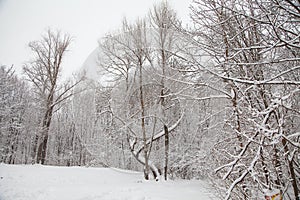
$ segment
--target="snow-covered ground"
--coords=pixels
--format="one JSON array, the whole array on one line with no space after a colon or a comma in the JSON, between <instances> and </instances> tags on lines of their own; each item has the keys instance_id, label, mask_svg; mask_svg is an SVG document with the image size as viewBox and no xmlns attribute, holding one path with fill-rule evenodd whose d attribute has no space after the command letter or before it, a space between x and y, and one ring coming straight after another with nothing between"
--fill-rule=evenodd
<instances>
[{"instance_id":1,"label":"snow-covered ground","mask_svg":"<svg viewBox=\"0 0 300 200\"><path fill-rule=\"evenodd\" d=\"M0 164L0 200L210 200L212 196L208 188L208 184L203 181L195 181L197 180L187 181L180 180L172 181L162 181L158 182L152 181L144 181L141 173L107 168L64 167L45 166L37 165L12 165Z\"/></svg>"}]
</instances>

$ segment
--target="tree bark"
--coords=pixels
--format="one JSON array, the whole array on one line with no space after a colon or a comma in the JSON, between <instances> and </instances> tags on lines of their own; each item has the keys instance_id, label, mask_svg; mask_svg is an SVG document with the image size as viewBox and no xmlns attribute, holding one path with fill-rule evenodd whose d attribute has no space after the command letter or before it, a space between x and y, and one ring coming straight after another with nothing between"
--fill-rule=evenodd
<instances>
[{"instance_id":1,"label":"tree bark","mask_svg":"<svg viewBox=\"0 0 300 200\"><path fill-rule=\"evenodd\" d=\"M139 60L139 73L140 92L140 96L141 114L141 124L143 140L144 149L145 167L144 172L144 176L146 180L149 180L149 171L148 154L148 149L146 133L145 126L145 107L144 102L143 89L142 72L142 62L143 61Z\"/></svg>"},{"instance_id":2,"label":"tree bark","mask_svg":"<svg viewBox=\"0 0 300 200\"><path fill-rule=\"evenodd\" d=\"M164 179L167 180L168 172L168 168L169 152L169 133L168 128L165 124L164 126L165 136L165 159L164 174Z\"/></svg>"}]
</instances>

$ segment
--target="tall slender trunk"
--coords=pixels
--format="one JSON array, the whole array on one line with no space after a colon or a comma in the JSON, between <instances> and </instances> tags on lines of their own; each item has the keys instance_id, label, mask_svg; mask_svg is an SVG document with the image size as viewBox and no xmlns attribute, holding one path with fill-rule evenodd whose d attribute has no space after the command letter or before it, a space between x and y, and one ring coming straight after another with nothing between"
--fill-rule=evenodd
<instances>
[{"instance_id":1,"label":"tall slender trunk","mask_svg":"<svg viewBox=\"0 0 300 200\"><path fill-rule=\"evenodd\" d=\"M33 145L32 149L33 149L31 153L32 161L31 161L33 165L34 163L37 158L37 152L39 137L40 136L36 133L35 137L34 135L34 140L32 145Z\"/></svg>"},{"instance_id":2,"label":"tall slender trunk","mask_svg":"<svg viewBox=\"0 0 300 200\"><path fill-rule=\"evenodd\" d=\"M162 113L162 117L164 125L165 139L165 154L164 179L167 180L168 169L169 145L169 139L168 128L166 124L165 109L165 96L164 98L165 92L165 79L166 73L165 75L166 61L166 57L164 47L164 38L162 38L162 48L161 52L162 60L162 76L161 83L162 87L161 92L161 99Z\"/></svg>"},{"instance_id":3,"label":"tall slender trunk","mask_svg":"<svg viewBox=\"0 0 300 200\"><path fill-rule=\"evenodd\" d=\"M140 72L139 76L140 96L141 114L141 125L143 138L144 152L145 164L144 175L146 180L149 180L149 171L148 154L148 149L146 133L145 124L145 107L144 103L143 88L142 71L142 62L143 61L139 60L139 72Z\"/></svg>"},{"instance_id":4,"label":"tall slender trunk","mask_svg":"<svg viewBox=\"0 0 300 200\"><path fill-rule=\"evenodd\" d=\"M169 133L168 128L165 124L164 126L165 138L165 163L164 172L164 176L165 180L167 180L168 170L168 162L169 158L168 160L169 154Z\"/></svg>"}]
</instances>

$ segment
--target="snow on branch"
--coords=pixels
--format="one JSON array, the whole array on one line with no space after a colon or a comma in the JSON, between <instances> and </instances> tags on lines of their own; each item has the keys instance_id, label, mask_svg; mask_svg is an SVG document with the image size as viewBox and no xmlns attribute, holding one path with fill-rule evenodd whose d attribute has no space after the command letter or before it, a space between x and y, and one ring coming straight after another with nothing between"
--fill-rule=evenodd
<instances>
[{"instance_id":1,"label":"snow on branch","mask_svg":"<svg viewBox=\"0 0 300 200\"><path fill-rule=\"evenodd\" d=\"M262 148L261 144L258 149L255 157L252 161L250 165L247 169L247 170L244 171L242 175L233 182L229 188L226 193L227 194L225 198L225 200L228 200L230 198L232 190L236 187L236 185L243 181L243 180L249 173L253 172L255 166L257 162L258 161L261 154Z\"/></svg>"},{"instance_id":2,"label":"snow on branch","mask_svg":"<svg viewBox=\"0 0 300 200\"><path fill-rule=\"evenodd\" d=\"M151 138L146 141L146 145L147 145L156 140L164 136L165 135L165 131L163 130L161 131L160 132L156 134ZM168 128L169 133L175 129L180 123L184 116L184 112L183 111L180 117L173 125ZM137 154L141 154L139 153L146 147L142 146L137 152Z\"/></svg>"},{"instance_id":3,"label":"snow on branch","mask_svg":"<svg viewBox=\"0 0 300 200\"><path fill-rule=\"evenodd\" d=\"M216 173L221 170L225 168L228 168L229 166L229 169L225 175L223 176L223 180L227 179L228 177L232 172L234 168L245 153L250 145L254 139L258 134L257 132L253 137L249 139L247 143L240 153L236 156L236 159L229 163L222 166L221 166L215 170Z\"/></svg>"}]
</instances>

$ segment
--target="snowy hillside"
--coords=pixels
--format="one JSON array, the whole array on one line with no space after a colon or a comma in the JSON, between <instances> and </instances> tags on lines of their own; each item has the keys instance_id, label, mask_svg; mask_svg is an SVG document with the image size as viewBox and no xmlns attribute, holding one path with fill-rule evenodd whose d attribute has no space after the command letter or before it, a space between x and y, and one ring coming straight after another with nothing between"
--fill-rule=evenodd
<instances>
[{"instance_id":1,"label":"snowy hillside","mask_svg":"<svg viewBox=\"0 0 300 200\"><path fill-rule=\"evenodd\" d=\"M104 168L65 167L60 167L36 165L12 165L0 164L0 199L3 200L209 200L211 195L207 188L208 186L204 181L172 181L164 182L144 181L141 173L128 171L123 171L114 169Z\"/></svg>"},{"instance_id":2,"label":"snowy hillside","mask_svg":"<svg viewBox=\"0 0 300 200\"><path fill-rule=\"evenodd\" d=\"M98 63L99 61L99 57L101 57L101 50L97 47L92 51L86 59L81 68L79 71L79 73L80 73L84 72L88 80L92 80L97 82L103 85L103 86L107 86L111 84L112 79L111 74L110 74L102 68L100 67Z\"/></svg>"},{"instance_id":3,"label":"snowy hillside","mask_svg":"<svg viewBox=\"0 0 300 200\"><path fill-rule=\"evenodd\" d=\"M99 67L97 65L97 61L99 52L99 48L97 48L93 50L86 59L81 69L81 71L85 71L88 78L97 80L99 78L98 75Z\"/></svg>"}]
</instances>

